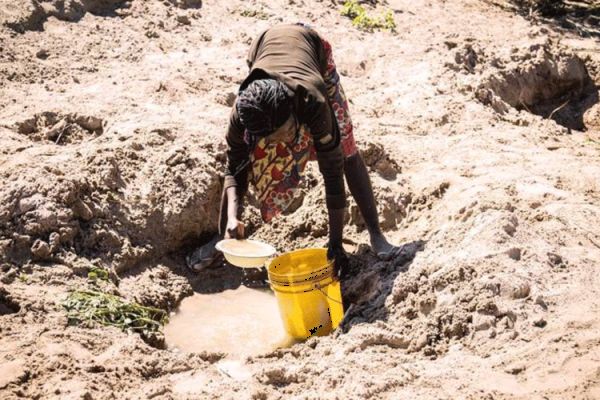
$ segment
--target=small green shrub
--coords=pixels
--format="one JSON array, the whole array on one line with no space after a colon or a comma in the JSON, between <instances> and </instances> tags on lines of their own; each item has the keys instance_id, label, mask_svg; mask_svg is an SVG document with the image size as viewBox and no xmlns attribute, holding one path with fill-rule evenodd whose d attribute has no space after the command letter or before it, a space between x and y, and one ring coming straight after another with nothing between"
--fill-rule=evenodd
<instances>
[{"instance_id":1,"label":"small green shrub","mask_svg":"<svg viewBox=\"0 0 600 400\"><path fill-rule=\"evenodd\" d=\"M395 32L396 26L392 11L388 10L380 17L373 17L368 15L364 7L359 4L357 0L347 0L343 5L341 11L341 15L352 19L352 24L359 29L368 32L372 32L376 29L386 29Z\"/></svg>"},{"instance_id":2,"label":"small green shrub","mask_svg":"<svg viewBox=\"0 0 600 400\"><path fill-rule=\"evenodd\" d=\"M341 15L349 17L351 19L353 19L357 17L362 14L366 13L364 7L359 4L358 4L357 0L349 0L344 3L341 11Z\"/></svg>"},{"instance_id":3,"label":"small green shrub","mask_svg":"<svg viewBox=\"0 0 600 400\"><path fill-rule=\"evenodd\" d=\"M270 15L262 10L244 9L239 12L241 16L250 18L254 18L264 20L268 20L270 17Z\"/></svg>"},{"instance_id":4,"label":"small green shrub","mask_svg":"<svg viewBox=\"0 0 600 400\"><path fill-rule=\"evenodd\" d=\"M393 12L391 10L387 10L384 15L383 28L391 31L395 31L396 29L396 24L393 16Z\"/></svg>"},{"instance_id":5,"label":"small green shrub","mask_svg":"<svg viewBox=\"0 0 600 400\"><path fill-rule=\"evenodd\" d=\"M158 331L168 320L167 311L151 307L142 306L136 303L129 303L120 297L105 293L87 290L73 291L62 304L67 312L68 321L70 325L81 325L87 327L92 327L96 324L117 327L121 329L136 332L146 336Z\"/></svg>"},{"instance_id":6,"label":"small green shrub","mask_svg":"<svg viewBox=\"0 0 600 400\"><path fill-rule=\"evenodd\" d=\"M88 280L95 282L99 280L106 281L110 280L109 279L109 275L108 271L102 268L94 267L93 267L89 270L88 275Z\"/></svg>"}]
</instances>

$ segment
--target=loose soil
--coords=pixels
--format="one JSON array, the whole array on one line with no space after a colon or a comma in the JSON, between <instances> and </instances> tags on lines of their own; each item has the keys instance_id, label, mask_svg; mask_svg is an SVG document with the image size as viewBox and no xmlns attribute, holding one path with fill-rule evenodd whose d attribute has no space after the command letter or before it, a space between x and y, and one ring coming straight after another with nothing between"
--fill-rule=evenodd
<instances>
[{"instance_id":1,"label":"loose soil","mask_svg":"<svg viewBox=\"0 0 600 400\"><path fill-rule=\"evenodd\" d=\"M392 8L398 32L361 33L339 14L340 5L322 1L72 0L23 0L0 3L0 360L0 398L307 399L600 399L600 157L599 54L597 41L479 0L390 0L370 13ZM249 280L240 269L221 264L195 275L185 269L184 257L215 235L226 148L224 134L231 105L247 70L244 56L253 37L273 23L307 21L331 42L353 117L356 138L370 172L382 227L392 243L405 244L416 257L409 263L379 261L368 249L368 235L355 203L349 198L345 241L352 254L343 292L349 315L334 334L234 361L218 350L178 351L159 334L146 338L114 328L69 326L61 303L70 291L89 287L172 312L190 295L225 292ZM316 165L310 163L297 209L264 225L252 197L244 219L251 237L274 245L280 251L323 245L327 240L327 220L322 181ZM108 280L88 280L89 271L108 270Z\"/></svg>"}]
</instances>

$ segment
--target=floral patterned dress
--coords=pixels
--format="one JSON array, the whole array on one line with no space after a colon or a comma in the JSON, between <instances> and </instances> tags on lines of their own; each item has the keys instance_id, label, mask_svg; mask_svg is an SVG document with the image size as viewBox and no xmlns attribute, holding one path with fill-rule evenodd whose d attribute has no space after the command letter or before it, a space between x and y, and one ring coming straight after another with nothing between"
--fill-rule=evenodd
<instances>
[{"instance_id":1,"label":"floral patterned dress","mask_svg":"<svg viewBox=\"0 0 600 400\"><path fill-rule=\"evenodd\" d=\"M249 178L254 187L255 195L259 201L262 219L267 222L276 216L284 212L295 202L299 195L299 187L307 162L316 160L316 154L309 128L304 124L299 127L299 133L293 143L268 143L265 138L258 140L250 157L251 170ZM357 149L353 134L353 128L348 108L348 103L342 87L332 54L331 45L325 40L321 38L327 59L327 70L324 76L329 103L334 113L341 136L341 145L345 158L356 154Z\"/></svg>"}]
</instances>

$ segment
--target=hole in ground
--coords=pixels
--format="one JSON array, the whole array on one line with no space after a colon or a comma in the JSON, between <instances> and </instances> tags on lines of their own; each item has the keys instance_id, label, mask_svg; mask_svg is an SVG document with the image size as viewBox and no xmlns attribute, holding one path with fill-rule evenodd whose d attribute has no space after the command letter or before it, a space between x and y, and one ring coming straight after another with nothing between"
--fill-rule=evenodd
<instances>
[{"instance_id":1,"label":"hole in ground","mask_svg":"<svg viewBox=\"0 0 600 400\"><path fill-rule=\"evenodd\" d=\"M330 289L326 275L315 275L315 282L323 283L323 288L310 290L313 280L307 282L299 282L293 285L275 284L276 294L266 283L266 270L250 268L246 269L238 268L223 264L207 268L192 277L190 282L194 290L193 295L183 299L179 306L171 315L169 323L163 330L167 346L187 352L200 353L224 353L230 360L269 353L279 348L288 347L297 342L294 337L307 337L325 335L331 331L333 322L337 325L343 314L339 297L336 302L335 285ZM350 297L355 300L358 295L354 294ZM295 307L302 302L302 307Z\"/></svg>"},{"instance_id":2,"label":"hole in ground","mask_svg":"<svg viewBox=\"0 0 600 400\"><path fill-rule=\"evenodd\" d=\"M224 358L238 361L248 356L266 355L279 348L289 347L295 342L285 333L278 302L265 284L265 270L237 268L223 262L194 274L185 267L185 256L189 251L178 251L160 259L158 265L141 267L121 277L118 291L128 294L128 298L142 305L155 307L172 312L170 323L154 336L142 338L150 345L159 348L171 347L181 351L206 355L216 360ZM418 241L408 245L408 256L396 261L382 263L371 253L351 257L352 266L348 271L349 277L342 278L342 295L347 317L340 326L339 333L345 332L353 325L387 320L389 312L384 301L390 295L397 275L408 270L410 261L425 243ZM351 310L350 304L356 305Z\"/></svg>"},{"instance_id":3,"label":"hole in ground","mask_svg":"<svg viewBox=\"0 0 600 400\"><path fill-rule=\"evenodd\" d=\"M53 112L44 112L35 115L31 118L16 124L17 132L26 136L32 141L53 143L58 145L73 144L79 143L97 137L103 133L104 121L98 117L73 114L64 114Z\"/></svg>"},{"instance_id":4,"label":"hole in ground","mask_svg":"<svg viewBox=\"0 0 600 400\"><path fill-rule=\"evenodd\" d=\"M135 300L145 305L171 310L169 321L162 329L164 340L159 347L167 346L187 353L212 354L220 358L224 355L229 359L239 360L245 357L269 352L275 349L292 345L284 330L275 297L266 283L266 270L253 268L245 269L233 267L222 259L198 272L192 272L185 267L185 256L190 254L194 247L189 243L165 259L163 265L131 271L128 277L121 281L121 290L130 292ZM206 244L213 235L205 234L200 242Z\"/></svg>"},{"instance_id":5,"label":"hole in ground","mask_svg":"<svg viewBox=\"0 0 600 400\"><path fill-rule=\"evenodd\" d=\"M584 113L598 103L598 90L588 72L584 62L574 54L558 52L554 53L547 48L541 46L531 48L514 67L501 70L485 79L479 87L477 94L478 99L484 103L492 106L496 111L503 113L507 111L509 106L519 110L524 110L537 115L554 120L565 127L581 131L585 130ZM499 97L501 101L494 100L494 94Z\"/></svg>"},{"instance_id":6,"label":"hole in ground","mask_svg":"<svg viewBox=\"0 0 600 400\"><path fill-rule=\"evenodd\" d=\"M243 286L211 294L196 293L184 299L163 330L167 345L186 352L203 353L225 353L230 358L240 358L270 352L278 348L288 347L295 342L286 332L280 317L278 303L270 288L254 289Z\"/></svg>"}]
</instances>

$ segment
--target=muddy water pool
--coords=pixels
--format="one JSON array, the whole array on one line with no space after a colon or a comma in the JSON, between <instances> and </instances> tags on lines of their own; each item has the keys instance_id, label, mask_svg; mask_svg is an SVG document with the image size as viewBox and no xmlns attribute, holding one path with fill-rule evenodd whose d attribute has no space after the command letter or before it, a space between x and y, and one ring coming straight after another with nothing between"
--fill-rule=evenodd
<instances>
[{"instance_id":1,"label":"muddy water pool","mask_svg":"<svg viewBox=\"0 0 600 400\"><path fill-rule=\"evenodd\" d=\"M214 294L195 294L184 299L175 313L171 315L170 321L164 328L165 338L168 346L186 352L223 352L228 354L230 358L238 358L266 353L279 348L291 346L294 342L284 329L280 316L276 298L270 289L252 289L241 285L239 288Z\"/></svg>"}]
</instances>

